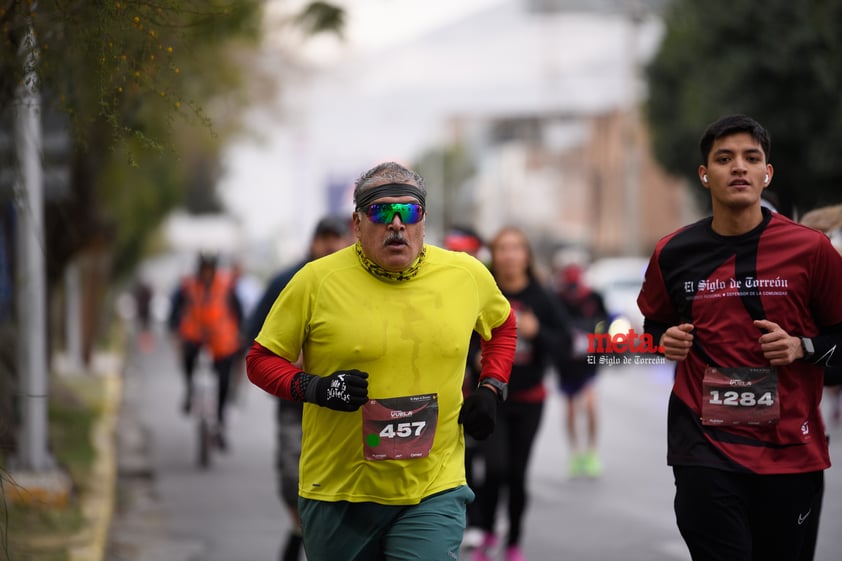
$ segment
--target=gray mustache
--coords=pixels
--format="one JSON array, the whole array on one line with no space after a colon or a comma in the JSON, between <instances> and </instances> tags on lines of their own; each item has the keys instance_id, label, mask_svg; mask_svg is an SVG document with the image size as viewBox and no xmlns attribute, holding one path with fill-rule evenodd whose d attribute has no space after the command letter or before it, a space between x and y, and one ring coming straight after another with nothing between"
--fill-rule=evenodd
<instances>
[{"instance_id":1,"label":"gray mustache","mask_svg":"<svg viewBox=\"0 0 842 561\"><path fill-rule=\"evenodd\" d=\"M404 237L398 232L392 232L384 241L384 246L394 242L398 242L404 244L408 244L408 242L405 237Z\"/></svg>"}]
</instances>

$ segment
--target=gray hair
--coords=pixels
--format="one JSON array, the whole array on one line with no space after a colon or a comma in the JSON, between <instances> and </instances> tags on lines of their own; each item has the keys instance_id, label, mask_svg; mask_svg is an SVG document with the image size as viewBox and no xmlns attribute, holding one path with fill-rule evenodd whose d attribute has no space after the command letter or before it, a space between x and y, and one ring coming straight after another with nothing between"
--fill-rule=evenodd
<instances>
[{"instance_id":1,"label":"gray hair","mask_svg":"<svg viewBox=\"0 0 842 561\"><path fill-rule=\"evenodd\" d=\"M373 183L375 179L385 179L394 183L405 183L410 182L415 184L426 196L426 190L423 179L418 173L403 166L395 162L384 162L372 168L361 175L354 183L355 186L353 195L355 203L358 199L359 194L363 191L368 188L370 183Z\"/></svg>"}]
</instances>

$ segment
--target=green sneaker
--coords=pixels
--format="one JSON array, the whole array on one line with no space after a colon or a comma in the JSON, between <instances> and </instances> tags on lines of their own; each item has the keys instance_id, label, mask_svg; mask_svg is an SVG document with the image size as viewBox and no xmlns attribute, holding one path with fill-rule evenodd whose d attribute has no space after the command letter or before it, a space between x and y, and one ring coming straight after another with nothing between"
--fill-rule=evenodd
<instances>
[{"instance_id":1,"label":"green sneaker","mask_svg":"<svg viewBox=\"0 0 842 561\"><path fill-rule=\"evenodd\" d=\"M595 452L589 452L583 456L582 470L587 477L598 477L602 471L602 464Z\"/></svg>"}]
</instances>

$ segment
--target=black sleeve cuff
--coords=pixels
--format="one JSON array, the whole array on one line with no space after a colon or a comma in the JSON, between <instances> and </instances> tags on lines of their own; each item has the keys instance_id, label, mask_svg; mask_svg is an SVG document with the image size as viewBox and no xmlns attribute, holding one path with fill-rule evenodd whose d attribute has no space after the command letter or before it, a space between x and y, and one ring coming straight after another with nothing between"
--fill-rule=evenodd
<instances>
[{"instance_id":1,"label":"black sleeve cuff","mask_svg":"<svg viewBox=\"0 0 842 561\"><path fill-rule=\"evenodd\" d=\"M840 360L838 356L838 352L842 347L842 322L841 323L822 329L818 335L811 338L814 349L814 355L807 361L827 367L840 366Z\"/></svg>"}]
</instances>

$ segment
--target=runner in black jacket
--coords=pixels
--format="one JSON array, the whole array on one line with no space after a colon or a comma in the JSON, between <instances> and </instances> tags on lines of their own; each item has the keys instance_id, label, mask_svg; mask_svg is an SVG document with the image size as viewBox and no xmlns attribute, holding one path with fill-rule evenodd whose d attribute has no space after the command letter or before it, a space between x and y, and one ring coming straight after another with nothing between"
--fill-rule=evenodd
<instances>
[{"instance_id":1,"label":"runner in black jacket","mask_svg":"<svg viewBox=\"0 0 842 561\"><path fill-rule=\"evenodd\" d=\"M497 507L501 491L508 491L509 532L506 542L506 561L525 561L520 545L523 516L527 505L526 476L531 451L540 424L546 392L544 377L549 364L558 365L566 355L569 344L568 324L566 315L556 298L545 290L534 273L532 252L525 234L519 229L508 227L501 230L490 244L492 259L491 268L500 289L510 302L518 321L518 337L514 363L509 381L508 398L499 409L496 430L482 445L486 474L484 482L477 491L479 525L485 532L483 543L473 552L473 561L486 561L490 559L489 550L497 544L494 530Z\"/></svg>"}]
</instances>

